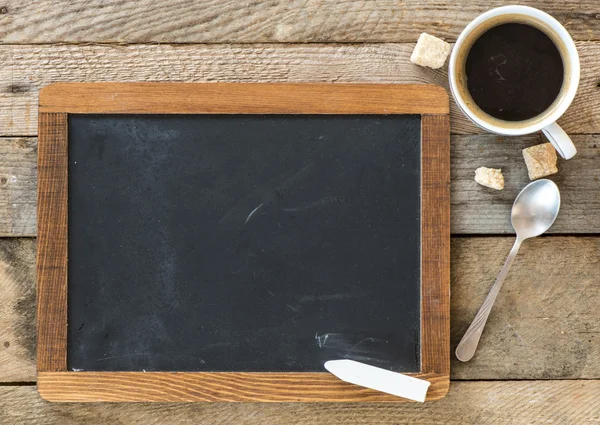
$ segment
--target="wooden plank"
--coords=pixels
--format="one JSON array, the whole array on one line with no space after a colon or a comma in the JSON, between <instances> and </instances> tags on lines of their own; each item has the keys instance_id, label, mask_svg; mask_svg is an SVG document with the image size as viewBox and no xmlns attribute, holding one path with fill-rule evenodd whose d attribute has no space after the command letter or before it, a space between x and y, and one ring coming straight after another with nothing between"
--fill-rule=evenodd
<instances>
[{"instance_id":1,"label":"wooden plank","mask_svg":"<svg viewBox=\"0 0 600 425\"><path fill-rule=\"evenodd\" d=\"M513 232L510 223L510 208L519 190L529 181L521 152L523 148L540 143L544 140L538 135L508 138L485 135L470 136L453 136L451 140L452 151L451 166L452 179L451 192L451 229L454 234L507 234ZM577 135L572 137L579 153L570 161L558 160L559 173L550 177L560 186L562 199L561 211L550 233L600 233L600 135ZM35 138L0 138L0 236L34 236L36 232L36 194L37 146ZM475 169L481 165L503 168L506 184L504 191L495 191L476 184L473 179Z\"/></svg>"},{"instance_id":2,"label":"wooden plank","mask_svg":"<svg viewBox=\"0 0 600 425\"><path fill-rule=\"evenodd\" d=\"M0 290L2 294L0 304L0 382L29 381L35 381L36 372L35 361L36 356L35 337L36 333L35 324L35 302L36 298L35 283L35 239L0 239Z\"/></svg>"},{"instance_id":3,"label":"wooden plank","mask_svg":"<svg viewBox=\"0 0 600 425\"><path fill-rule=\"evenodd\" d=\"M68 185L67 116L61 113L44 113L40 115L38 161L39 165L38 200L38 221L37 230L39 241L36 266L37 266L37 363L38 371L66 371L67 317L67 207Z\"/></svg>"},{"instance_id":4,"label":"wooden plank","mask_svg":"<svg viewBox=\"0 0 600 425\"><path fill-rule=\"evenodd\" d=\"M37 180L37 138L2 138L0 142L0 236L36 236L36 216L37 198L36 194Z\"/></svg>"},{"instance_id":5,"label":"wooden plank","mask_svg":"<svg viewBox=\"0 0 600 425\"><path fill-rule=\"evenodd\" d=\"M55 402L257 402L400 402L408 400L344 382L328 372L306 373L248 373L226 372L207 373L181 372L39 372L37 378L37 386L42 399ZM427 401L440 399L447 394L449 383L448 374L436 373L412 373L408 374L431 382L427 395Z\"/></svg>"},{"instance_id":6,"label":"wooden plank","mask_svg":"<svg viewBox=\"0 0 600 425\"><path fill-rule=\"evenodd\" d=\"M449 98L444 89L434 85L388 84L364 84L258 83L208 83L202 84L153 82L139 83L57 83L44 87L39 94L39 113L61 112L81 114L144 114L148 113L171 114L419 114L449 114Z\"/></svg>"},{"instance_id":7,"label":"wooden plank","mask_svg":"<svg viewBox=\"0 0 600 425\"><path fill-rule=\"evenodd\" d=\"M295 82L378 83L430 83L448 87L446 69L434 70L418 67L410 63L409 59L414 44L361 44L357 45L145 45L119 46L91 45L0 45L0 55L3 65L0 69L0 80L5 84L0 92L0 135L36 135L38 93L40 88L54 82L95 81L110 81L129 82L133 81L224 82ZM600 42L578 42L582 65L582 78L575 102L560 121L569 133L600 133L600 65L597 60L600 55ZM453 133L481 133L482 131L465 118L451 101L451 128Z\"/></svg>"},{"instance_id":8,"label":"wooden plank","mask_svg":"<svg viewBox=\"0 0 600 425\"><path fill-rule=\"evenodd\" d=\"M571 237L553 236L526 241L505 283L489 320L477 353L470 363L459 363L452 354L451 374L456 379L600 379L600 324L598 272L600 268L600 237ZM35 330L34 326L35 298L34 240L0 239L0 292L3 296L0 306L0 381L35 381ZM451 346L452 352L481 304L513 243L512 237L453 237L451 247Z\"/></svg>"},{"instance_id":9,"label":"wooden plank","mask_svg":"<svg viewBox=\"0 0 600 425\"><path fill-rule=\"evenodd\" d=\"M285 42L413 42L421 32L428 32L454 40L464 26L478 15L504 3L493 1L486 2L418 0L387 0L375 2L367 0L329 1L310 0L291 2L285 0L242 2L231 0L206 0L198 3L185 0L159 1L141 0L136 2L92 0L44 0L33 2L18 0L5 0L0 12L0 32L5 43L108 42L143 43L148 42L170 43ZM519 4L532 6L546 11L562 22L577 40L600 39L599 4L594 0L585 0L574 2L554 0L521 0Z\"/></svg>"},{"instance_id":10,"label":"wooden plank","mask_svg":"<svg viewBox=\"0 0 600 425\"><path fill-rule=\"evenodd\" d=\"M409 424L432 425L479 424L518 425L548 423L571 425L591 425L600 422L600 380L581 381L509 381L453 382L448 396L434 403L379 403L375 404L353 403L297 403L293 404L235 403L187 403L183 404L133 403L110 404L70 403L53 404L43 401L39 396L34 386L0 387L0 408L3 413L3 420L12 425L58 425L76 423L93 423L99 425L126 423L130 425L151 425L171 423L262 425L313 424L331 425L386 424L394 425Z\"/></svg>"}]
</instances>

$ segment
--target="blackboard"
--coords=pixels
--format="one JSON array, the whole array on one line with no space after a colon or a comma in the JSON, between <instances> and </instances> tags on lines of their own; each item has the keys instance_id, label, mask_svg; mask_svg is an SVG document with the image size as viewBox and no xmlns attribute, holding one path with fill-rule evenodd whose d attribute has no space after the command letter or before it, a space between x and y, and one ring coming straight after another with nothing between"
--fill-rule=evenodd
<instances>
[{"instance_id":1,"label":"blackboard","mask_svg":"<svg viewBox=\"0 0 600 425\"><path fill-rule=\"evenodd\" d=\"M68 111L58 120L64 140L66 238L64 355L57 369L73 377L125 372L155 373L148 377L174 371L182 376L226 376L219 373L239 373L257 376L291 372L295 377L322 371L326 360L345 358L404 373L423 374L423 360L438 356L422 319L435 315L424 298L424 255L429 258L431 249L423 250L423 242L432 235L424 220L424 183L430 173L422 164L428 156L423 141L423 121L430 120L421 113L363 112L360 108L323 112L307 106L302 113L239 109L228 113L191 109L185 113L171 110Z\"/></svg>"},{"instance_id":2,"label":"blackboard","mask_svg":"<svg viewBox=\"0 0 600 425\"><path fill-rule=\"evenodd\" d=\"M69 118L69 218L68 369L73 370L114 371L321 371L325 360L345 357L398 371L418 371L420 345L420 116L169 115L74 115Z\"/></svg>"}]
</instances>

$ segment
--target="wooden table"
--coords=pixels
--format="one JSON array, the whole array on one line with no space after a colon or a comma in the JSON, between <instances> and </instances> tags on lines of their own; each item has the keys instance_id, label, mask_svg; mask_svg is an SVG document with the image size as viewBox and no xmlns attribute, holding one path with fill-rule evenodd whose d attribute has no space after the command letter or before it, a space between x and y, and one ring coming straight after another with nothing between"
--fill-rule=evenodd
<instances>
[{"instance_id":1,"label":"wooden table","mask_svg":"<svg viewBox=\"0 0 600 425\"><path fill-rule=\"evenodd\" d=\"M342 0L170 1L41 0L34 2L7 0L0 5L0 231L0 382L0 424L128 423L345 424L456 424L513 423L598 424L600 419L600 3L596 0L527 0L520 2L546 10L562 22L576 39L582 62L582 77L577 98L560 123L571 134L580 153L570 162L559 160L560 173L552 177L562 190L563 207L550 235L526 242L501 292L475 358L467 364L452 360L452 386L446 399L426 404L138 404L50 404L39 398L35 386L35 266L37 118L37 98L40 87L56 81L203 81L433 83L447 87L446 69L434 71L413 66L408 60L416 39L423 30L453 41L467 22L485 10L506 2L458 0L454 1L415 0L397 1ZM513 242L508 210L516 194L528 181L520 149L543 141L540 135L512 138L483 134L452 107L452 350L474 316ZM480 165L503 167L507 188L500 193L474 184L473 170Z\"/></svg>"}]
</instances>

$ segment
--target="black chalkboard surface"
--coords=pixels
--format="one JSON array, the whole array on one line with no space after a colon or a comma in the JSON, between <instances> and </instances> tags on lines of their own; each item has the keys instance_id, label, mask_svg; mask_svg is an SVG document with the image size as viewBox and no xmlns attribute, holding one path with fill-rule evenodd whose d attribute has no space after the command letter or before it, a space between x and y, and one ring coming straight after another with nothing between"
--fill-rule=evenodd
<instances>
[{"instance_id":1,"label":"black chalkboard surface","mask_svg":"<svg viewBox=\"0 0 600 425\"><path fill-rule=\"evenodd\" d=\"M68 123L69 153L68 206L68 370L83 371L322 371L326 359L348 358L397 371L418 371L420 347L420 115L389 116L357 115L316 116L256 115L70 115Z\"/></svg>"},{"instance_id":2,"label":"black chalkboard surface","mask_svg":"<svg viewBox=\"0 0 600 425\"><path fill-rule=\"evenodd\" d=\"M429 381L427 400L441 399L449 389L450 348L449 303L450 196L449 99L444 89L432 85L268 83L56 83L40 90L38 154L37 296L37 388L42 398L58 402L101 401L105 402L260 401L294 402L404 401L398 397L348 383L325 371L324 362L334 359L351 359Z\"/></svg>"}]
</instances>

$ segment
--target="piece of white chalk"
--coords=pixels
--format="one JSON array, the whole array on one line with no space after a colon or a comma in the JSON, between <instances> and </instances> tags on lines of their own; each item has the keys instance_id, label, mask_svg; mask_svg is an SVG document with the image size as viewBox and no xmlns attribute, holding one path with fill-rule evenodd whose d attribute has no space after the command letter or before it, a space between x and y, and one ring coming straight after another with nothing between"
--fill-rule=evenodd
<instances>
[{"instance_id":1,"label":"piece of white chalk","mask_svg":"<svg viewBox=\"0 0 600 425\"><path fill-rule=\"evenodd\" d=\"M328 371L342 380L350 383L397 396L424 403L430 382L420 379L365 364L351 360L344 359L327 361L324 366Z\"/></svg>"}]
</instances>

